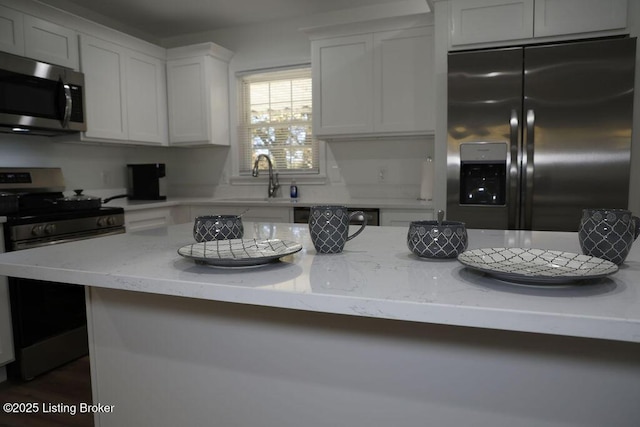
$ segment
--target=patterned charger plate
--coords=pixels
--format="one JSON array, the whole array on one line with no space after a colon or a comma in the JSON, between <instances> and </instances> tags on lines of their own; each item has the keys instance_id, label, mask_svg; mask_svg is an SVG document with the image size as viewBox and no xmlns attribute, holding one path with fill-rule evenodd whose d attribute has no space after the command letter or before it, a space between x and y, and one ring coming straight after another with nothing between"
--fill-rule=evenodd
<instances>
[{"instance_id":1,"label":"patterned charger plate","mask_svg":"<svg viewBox=\"0 0 640 427\"><path fill-rule=\"evenodd\" d=\"M546 284L565 283L579 280L603 277L616 272L619 268L613 262L590 256L566 252L526 248L485 248L466 251L458 256L458 260L465 266L484 272L501 279L513 281Z\"/></svg>"},{"instance_id":2,"label":"patterned charger plate","mask_svg":"<svg viewBox=\"0 0 640 427\"><path fill-rule=\"evenodd\" d=\"M186 245L178 249L178 254L193 260L199 264L205 264L217 267L246 267L263 265L274 261L284 256L299 252L302 248L302 244L295 242L276 239L261 240L253 239L231 239L210 241Z\"/></svg>"}]
</instances>

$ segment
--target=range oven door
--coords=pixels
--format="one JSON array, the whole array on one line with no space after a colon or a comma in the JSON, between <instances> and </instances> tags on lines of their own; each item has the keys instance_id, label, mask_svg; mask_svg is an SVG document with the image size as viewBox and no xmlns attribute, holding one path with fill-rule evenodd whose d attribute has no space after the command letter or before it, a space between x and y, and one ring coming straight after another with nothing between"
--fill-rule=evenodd
<instances>
[{"instance_id":1,"label":"range oven door","mask_svg":"<svg viewBox=\"0 0 640 427\"><path fill-rule=\"evenodd\" d=\"M9 278L9 285L16 361L8 365L9 377L27 380L73 360L88 354L88 344L86 320L85 290L83 285L64 284L17 278Z\"/></svg>"},{"instance_id":2,"label":"range oven door","mask_svg":"<svg viewBox=\"0 0 640 427\"><path fill-rule=\"evenodd\" d=\"M81 285L58 283L28 279L8 277L13 329L15 361L7 365L7 373L13 379L28 380L71 361L88 354L88 339L86 321L85 287ZM12 232L5 223L5 247L17 250L52 245L122 233L126 232L123 225L107 229L88 231L46 238L21 241L11 241Z\"/></svg>"}]
</instances>

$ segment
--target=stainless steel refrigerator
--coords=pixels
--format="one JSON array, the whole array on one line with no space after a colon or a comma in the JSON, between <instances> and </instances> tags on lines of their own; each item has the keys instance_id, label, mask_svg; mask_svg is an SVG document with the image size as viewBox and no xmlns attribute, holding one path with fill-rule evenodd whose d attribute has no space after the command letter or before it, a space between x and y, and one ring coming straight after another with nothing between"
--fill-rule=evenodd
<instances>
[{"instance_id":1,"label":"stainless steel refrigerator","mask_svg":"<svg viewBox=\"0 0 640 427\"><path fill-rule=\"evenodd\" d=\"M636 38L616 38L555 44L450 53L448 57L448 124L447 219L465 221L469 228L554 230L576 231L584 208L627 208L628 200L636 42Z\"/></svg>"}]
</instances>

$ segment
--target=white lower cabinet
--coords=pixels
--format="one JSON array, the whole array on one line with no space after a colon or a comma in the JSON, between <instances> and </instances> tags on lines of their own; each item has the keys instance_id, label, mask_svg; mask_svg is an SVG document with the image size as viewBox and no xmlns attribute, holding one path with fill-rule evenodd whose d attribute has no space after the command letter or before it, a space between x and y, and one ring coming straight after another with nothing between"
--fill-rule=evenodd
<instances>
[{"instance_id":1,"label":"white lower cabinet","mask_svg":"<svg viewBox=\"0 0 640 427\"><path fill-rule=\"evenodd\" d=\"M14 360L14 352L11 317L9 294L7 279L5 276L0 276L0 383L6 379L6 370L4 365ZM3 229L0 223L0 253L4 252L4 242Z\"/></svg>"},{"instance_id":2,"label":"white lower cabinet","mask_svg":"<svg viewBox=\"0 0 640 427\"><path fill-rule=\"evenodd\" d=\"M170 225L189 222L189 210L188 206L156 207L134 210L125 210L125 226L127 232L132 232L141 231L154 228L165 227Z\"/></svg>"},{"instance_id":3,"label":"white lower cabinet","mask_svg":"<svg viewBox=\"0 0 640 427\"><path fill-rule=\"evenodd\" d=\"M242 215L243 221L258 223L293 223L293 208L289 206L279 206L275 205L263 206L232 205L214 203L209 204L185 205L129 210L125 210L125 223L127 232L131 232L183 223L192 223L196 217L210 215ZM411 221L434 219L434 209L412 209L380 208L380 225L387 226L398 226L407 227Z\"/></svg>"},{"instance_id":4,"label":"white lower cabinet","mask_svg":"<svg viewBox=\"0 0 640 427\"><path fill-rule=\"evenodd\" d=\"M434 220L434 213L432 209L380 209L380 225L385 226L393 226L408 227L412 221L427 220Z\"/></svg>"},{"instance_id":5,"label":"white lower cabinet","mask_svg":"<svg viewBox=\"0 0 640 427\"><path fill-rule=\"evenodd\" d=\"M88 130L83 134L86 140L106 141L164 146L168 144L165 63L159 58L126 48L118 44L87 35L82 35L80 39L81 57L81 68L85 75L85 95L87 124Z\"/></svg>"},{"instance_id":6,"label":"white lower cabinet","mask_svg":"<svg viewBox=\"0 0 640 427\"><path fill-rule=\"evenodd\" d=\"M192 205L190 209L192 221L196 216L213 215L237 215L242 214L242 221L249 222L284 223L291 223L293 220L293 210L291 207L277 206L244 206L222 205Z\"/></svg>"}]
</instances>

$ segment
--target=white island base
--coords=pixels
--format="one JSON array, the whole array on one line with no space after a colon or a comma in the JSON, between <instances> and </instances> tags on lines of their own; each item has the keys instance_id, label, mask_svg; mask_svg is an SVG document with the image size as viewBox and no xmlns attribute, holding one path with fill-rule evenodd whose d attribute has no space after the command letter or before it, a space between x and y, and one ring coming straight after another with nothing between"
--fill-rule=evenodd
<instances>
[{"instance_id":1,"label":"white island base","mask_svg":"<svg viewBox=\"0 0 640 427\"><path fill-rule=\"evenodd\" d=\"M95 413L96 427L625 427L640 427L640 243L636 243L624 265L612 276L567 286L523 286L504 282L464 267L457 260L435 261L416 258L406 247L406 227L368 227L338 255L316 255L305 224L245 223L245 237L290 239L302 243L303 250L276 263L249 269L220 269L199 265L176 254L179 247L193 242L191 223L64 244L0 254L0 275L86 285L93 403L111 411ZM579 252L577 233L469 230L469 248L496 247L529 247Z\"/></svg>"},{"instance_id":2,"label":"white island base","mask_svg":"<svg viewBox=\"0 0 640 427\"><path fill-rule=\"evenodd\" d=\"M352 427L392 426L481 427L639 426L640 417L640 346L636 343L430 324L257 306L92 287L89 291L89 322L94 403L113 405L113 413L95 414L96 427L148 426L293 427L347 426Z\"/></svg>"}]
</instances>

